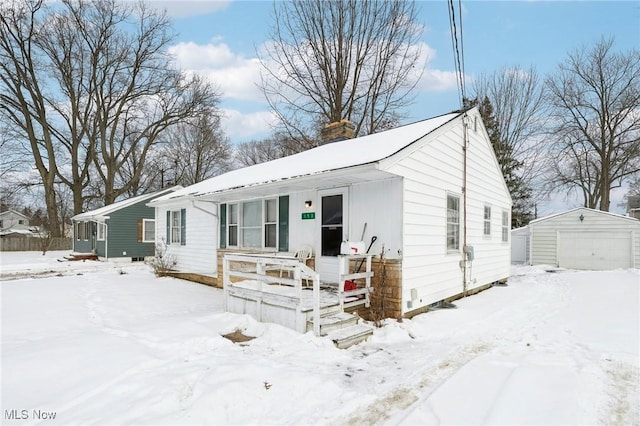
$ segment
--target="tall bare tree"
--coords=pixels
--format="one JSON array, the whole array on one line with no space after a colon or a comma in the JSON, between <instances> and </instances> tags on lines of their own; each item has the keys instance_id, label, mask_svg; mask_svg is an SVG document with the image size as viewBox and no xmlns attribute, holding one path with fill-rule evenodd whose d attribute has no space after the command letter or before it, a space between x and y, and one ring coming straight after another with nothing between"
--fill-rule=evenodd
<instances>
[{"instance_id":1,"label":"tall bare tree","mask_svg":"<svg viewBox=\"0 0 640 426\"><path fill-rule=\"evenodd\" d=\"M417 23L417 10L414 2L398 0L379 1L333 0L304 0L293 2L274 2L273 19L269 43L259 55L263 66L261 87L268 101L292 138L304 140L316 138L318 126L345 119L350 120L355 126L356 133L367 134L394 126L402 116L404 108L413 101L412 91L420 78L424 65L421 61L421 50L417 42L423 27ZM302 142L301 149L307 145Z\"/></svg>"},{"instance_id":2,"label":"tall bare tree","mask_svg":"<svg viewBox=\"0 0 640 426\"><path fill-rule=\"evenodd\" d=\"M46 65L42 61L39 48L36 42L38 36L39 22L38 16L43 7L43 0L0 2L0 114L17 131L22 133L29 144L35 166L40 176L44 188L45 200L51 235L58 238L62 233L58 216L58 206L55 189L56 178L58 174L57 151L49 115L49 104L46 99L47 81L43 81L42 71Z\"/></svg>"},{"instance_id":3,"label":"tall bare tree","mask_svg":"<svg viewBox=\"0 0 640 426\"><path fill-rule=\"evenodd\" d=\"M519 66L512 67L504 67L490 74L481 74L474 82L474 90L476 99L480 102L487 97L493 109L493 113L501 143L508 147L511 154L517 161L522 163L517 172L525 185L534 188L536 180L540 177L539 171L546 158L545 151L540 143L546 130L547 121L546 106L544 99L544 82L539 76L534 66L525 69Z\"/></svg>"},{"instance_id":4,"label":"tall bare tree","mask_svg":"<svg viewBox=\"0 0 640 426\"><path fill-rule=\"evenodd\" d=\"M182 123L167 131L163 137L162 158L167 169L173 168L174 183L184 186L190 185L220 174L230 170L231 166L232 150L227 137L222 130L219 115L210 115L190 122Z\"/></svg>"},{"instance_id":5,"label":"tall bare tree","mask_svg":"<svg viewBox=\"0 0 640 426\"><path fill-rule=\"evenodd\" d=\"M0 95L7 102L3 110L32 142L32 151L44 183L48 209L55 207L55 192L52 188L57 178L73 192L75 214L83 210L90 188L99 188L103 204L110 204L137 185L149 151L163 131L180 122L209 114L214 111L220 96L216 88L198 77L190 77L176 69L167 49L173 38L171 23L163 13L147 8L143 2L134 5L115 0L65 0L51 4L35 0L2 3L2 38L0 46L4 71ZM139 165L127 180L119 179L120 171L127 164Z\"/></svg>"},{"instance_id":6,"label":"tall bare tree","mask_svg":"<svg viewBox=\"0 0 640 426\"><path fill-rule=\"evenodd\" d=\"M613 39L602 39L592 48L578 50L569 54L565 61L559 65L557 72L547 79L552 117L555 123L552 156L557 159L550 178L561 188L576 189L583 194L584 206L608 211L610 207L610 190L621 185L640 170L640 52L634 49L626 52L615 52Z\"/></svg>"}]
</instances>

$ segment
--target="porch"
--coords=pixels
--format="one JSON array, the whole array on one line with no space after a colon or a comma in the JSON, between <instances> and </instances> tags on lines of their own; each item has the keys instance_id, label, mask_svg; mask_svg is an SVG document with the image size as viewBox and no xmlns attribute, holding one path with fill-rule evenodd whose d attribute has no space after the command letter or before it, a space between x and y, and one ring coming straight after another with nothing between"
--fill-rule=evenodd
<instances>
[{"instance_id":1,"label":"porch","mask_svg":"<svg viewBox=\"0 0 640 426\"><path fill-rule=\"evenodd\" d=\"M359 316L344 312L348 308L354 309L370 307L371 279L373 275L370 254L339 256L339 284L320 282L320 275L314 270L294 257L272 254L226 253L223 259L223 285L225 296L225 311L250 315L259 321L275 323L303 333L313 331L316 336L329 336L339 348L344 348L363 341L372 334L372 327L365 324L359 324ZM367 267L363 272L350 270L355 261L359 261Z\"/></svg>"}]
</instances>

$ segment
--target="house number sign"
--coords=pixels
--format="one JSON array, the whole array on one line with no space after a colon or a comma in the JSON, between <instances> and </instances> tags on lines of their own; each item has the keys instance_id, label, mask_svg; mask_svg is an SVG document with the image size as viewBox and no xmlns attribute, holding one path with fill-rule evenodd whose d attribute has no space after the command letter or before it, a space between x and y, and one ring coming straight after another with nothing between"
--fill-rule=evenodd
<instances>
[{"instance_id":1,"label":"house number sign","mask_svg":"<svg viewBox=\"0 0 640 426\"><path fill-rule=\"evenodd\" d=\"M301 214L302 220L315 219L315 212L304 212Z\"/></svg>"}]
</instances>

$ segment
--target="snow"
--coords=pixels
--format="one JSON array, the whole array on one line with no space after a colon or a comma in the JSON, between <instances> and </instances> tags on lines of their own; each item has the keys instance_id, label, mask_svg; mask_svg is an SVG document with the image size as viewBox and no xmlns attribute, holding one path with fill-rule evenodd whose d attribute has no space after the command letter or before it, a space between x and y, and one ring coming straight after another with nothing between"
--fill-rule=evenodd
<instances>
[{"instance_id":1,"label":"snow","mask_svg":"<svg viewBox=\"0 0 640 426\"><path fill-rule=\"evenodd\" d=\"M100 262L58 262L64 253L1 253L2 386L1 405L2 425L52 424L381 424L639 424L640 270L584 272L566 271L547 272L544 267L515 267L508 286L494 288L455 302L457 308L436 310L403 321L389 320L366 342L345 350L336 349L329 340L258 322L247 316L224 313L222 290L172 278L156 278L146 264ZM239 330L256 339L237 345L220 335Z\"/></svg>"},{"instance_id":2,"label":"snow","mask_svg":"<svg viewBox=\"0 0 640 426\"><path fill-rule=\"evenodd\" d=\"M151 205L184 196L199 196L225 190L321 173L327 171L367 164L381 160L392 155L460 115L460 113L451 113L418 122L386 131L357 138L326 144L300 153L232 171L206 180L157 198L150 202Z\"/></svg>"}]
</instances>

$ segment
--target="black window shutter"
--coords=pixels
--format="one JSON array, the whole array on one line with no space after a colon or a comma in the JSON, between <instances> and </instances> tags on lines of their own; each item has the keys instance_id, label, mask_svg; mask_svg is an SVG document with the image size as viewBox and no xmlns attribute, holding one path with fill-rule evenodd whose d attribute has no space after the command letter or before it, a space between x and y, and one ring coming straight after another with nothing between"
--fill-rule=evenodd
<instances>
[{"instance_id":1,"label":"black window shutter","mask_svg":"<svg viewBox=\"0 0 640 426\"><path fill-rule=\"evenodd\" d=\"M166 214L166 243L168 246L171 242L171 211L167 211Z\"/></svg>"},{"instance_id":2,"label":"black window shutter","mask_svg":"<svg viewBox=\"0 0 640 426\"><path fill-rule=\"evenodd\" d=\"M227 204L220 204L219 223L219 240L220 248L226 248L226 218Z\"/></svg>"},{"instance_id":3,"label":"black window shutter","mask_svg":"<svg viewBox=\"0 0 640 426\"><path fill-rule=\"evenodd\" d=\"M288 251L289 249L289 196L279 196L279 215L278 219L279 235L279 251Z\"/></svg>"},{"instance_id":4,"label":"black window shutter","mask_svg":"<svg viewBox=\"0 0 640 426\"><path fill-rule=\"evenodd\" d=\"M180 244L182 245L186 245L186 209L181 209L181 237Z\"/></svg>"}]
</instances>

